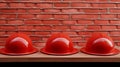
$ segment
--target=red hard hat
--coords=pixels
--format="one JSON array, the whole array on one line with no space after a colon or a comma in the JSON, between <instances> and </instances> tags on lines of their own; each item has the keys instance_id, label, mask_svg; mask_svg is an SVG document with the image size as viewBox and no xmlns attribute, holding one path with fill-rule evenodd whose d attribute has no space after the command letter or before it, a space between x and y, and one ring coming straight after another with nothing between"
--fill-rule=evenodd
<instances>
[{"instance_id":1,"label":"red hard hat","mask_svg":"<svg viewBox=\"0 0 120 67\"><path fill-rule=\"evenodd\" d=\"M15 33L10 36L9 37L6 41L5 48L1 48L0 51L0 53L10 55L22 55L29 54L37 52L37 49L32 46L32 42L30 38L28 38L30 37L25 34L21 33Z\"/></svg>"},{"instance_id":2,"label":"red hard hat","mask_svg":"<svg viewBox=\"0 0 120 67\"><path fill-rule=\"evenodd\" d=\"M81 51L88 54L99 55L114 55L119 53L120 51L119 50L115 48L115 45L112 39L113 38L111 38L105 34L103 33L94 33L90 39L89 37L89 41L88 39L86 46L82 48L81 47Z\"/></svg>"},{"instance_id":3,"label":"red hard hat","mask_svg":"<svg viewBox=\"0 0 120 67\"><path fill-rule=\"evenodd\" d=\"M72 46L74 46L71 39L70 38L67 34L61 33L56 33L58 34L54 34L48 39L46 44L45 47L40 50L42 52L47 54L58 55L65 55L77 53L79 51L77 49Z\"/></svg>"}]
</instances>

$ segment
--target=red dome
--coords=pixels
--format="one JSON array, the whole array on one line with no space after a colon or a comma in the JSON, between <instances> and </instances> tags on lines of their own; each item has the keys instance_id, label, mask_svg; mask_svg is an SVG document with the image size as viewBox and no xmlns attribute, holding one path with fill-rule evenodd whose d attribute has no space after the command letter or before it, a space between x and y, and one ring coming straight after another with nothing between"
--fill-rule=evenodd
<instances>
[{"instance_id":1,"label":"red dome","mask_svg":"<svg viewBox=\"0 0 120 67\"><path fill-rule=\"evenodd\" d=\"M111 38L105 34L103 33L94 33L92 36L92 38L91 36L87 42L86 46L81 49L81 51L89 54L102 55L109 55L118 54L119 52L120 51L115 48L115 45L112 39L113 38Z\"/></svg>"},{"instance_id":2,"label":"red dome","mask_svg":"<svg viewBox=\"0 0 120 67\"><path fill-rule=\"evenodd\" d=\"M4 54L13 55L18 55L29 54L33 53L37 51L37 49L33 47L32 42L30 38L30 37L25 34L21 33L16 33L14 34L13 34L10 36L9 37L6 41L5 48L0 49L0 53Z\"/></svg>"},{"instance_id":3,"label":"red dome","mask_svg":"<svg viewBox=\"0 0 120 67\"><path fill-rule=\"evenodd\" d=\"M78 50L74 48L74 46L71 39L70 38L67 34L59 33L57 34L53 34L47 41L45 47L40 50L42 52L48 54L60 55L64 55L76 53L78 52Z\"/></svg>"}]
</instances>

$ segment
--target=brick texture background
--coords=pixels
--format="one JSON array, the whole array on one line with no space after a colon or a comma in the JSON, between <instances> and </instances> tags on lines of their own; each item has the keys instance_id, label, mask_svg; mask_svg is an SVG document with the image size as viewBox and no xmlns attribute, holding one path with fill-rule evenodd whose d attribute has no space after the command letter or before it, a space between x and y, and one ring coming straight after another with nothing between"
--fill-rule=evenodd
<instances>
[{"instance_id":1,"label":"brick texture background","mask_svg":"<svg viewBox=\"0 0 120 67\"><path fill-rule=\"evenodd\" d=\"M92 33L95 32L102 32L107 34L112 37L116 45L120 45L120 0L0 0L0 45L2 46L5 44L6 38L10 35L15 32L21 32L25 33L30 36L35 46L44 46L49 36L53 33L63 32L68 34L72 39L75 45L81 46L85 45L87 40Z\"/></svg>"}]
</instances>

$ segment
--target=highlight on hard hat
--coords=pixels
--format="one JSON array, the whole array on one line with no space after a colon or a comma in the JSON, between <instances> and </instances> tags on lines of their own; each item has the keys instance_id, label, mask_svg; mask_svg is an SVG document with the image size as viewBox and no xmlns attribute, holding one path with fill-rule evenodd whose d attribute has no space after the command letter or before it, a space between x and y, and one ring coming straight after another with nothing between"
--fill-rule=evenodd
<instances>
[{"instance_id":1,"label":"highlight on hard hat","mask_svg":"<svg viewBox=\"0 0 120 67\"><path fill-rule=\"evenodd\" d=\"M103 33L93 33L93 34L88 40L86 45L84 46L86 47L81 48L80 51L88 54L99 55L114 55L119 53L120 52L116 47L115 49L115 45L111 37L110 38L107 34Z\"/></svg>"},{"instance_id":2,"label":"highlight on hard hat","mask_svg":"<svg viewBox=\"0 0 120 67\"><path fill-rule=\"evenodd\" d=\"M50 37L50 39L49 37L46 43L45 47L44 47L41 49L40 50L42 53L54 55L67 55L74 54L78 52L78 49L74 48L74 45L71 39L67 34L61 33L55 33L57 34L52 34Z\"/></svg>"},{"instance_id":3,"label":"highlight on hard hat","mask_svg":"<svg viewBox=\"0 0 120 67\"><path fill-rule=\"evenodd\" d=\"M38 51L33 45L31 40L29 36L25 34L21 33L15 33L11 35L10 35L6 41L5 47L0 49L0 53L2 54L11 55L23 55L30 54L34 53Z\"/></svg>"}]
</instances>

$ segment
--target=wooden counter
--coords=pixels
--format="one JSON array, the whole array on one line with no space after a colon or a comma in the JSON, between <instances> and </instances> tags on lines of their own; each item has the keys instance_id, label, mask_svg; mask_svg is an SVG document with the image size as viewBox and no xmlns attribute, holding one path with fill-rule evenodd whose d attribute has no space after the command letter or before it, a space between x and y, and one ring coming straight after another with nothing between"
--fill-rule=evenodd
<instances>
[{"instance_id":1,"label":"wooden counter","mask_svg":"<svg viewBox=\"0 0 120 67\"><path fill-rule=\"evenodd\" d=\"M59 56L47 55L40 52L35 53L30 55L18 56L12 56L4 55L0 54L0 62L120 62L120 54L119 54L112 56L97 56L85 54L80 52L72 55L63 56Z\"/></svg>"}]
</instances>

